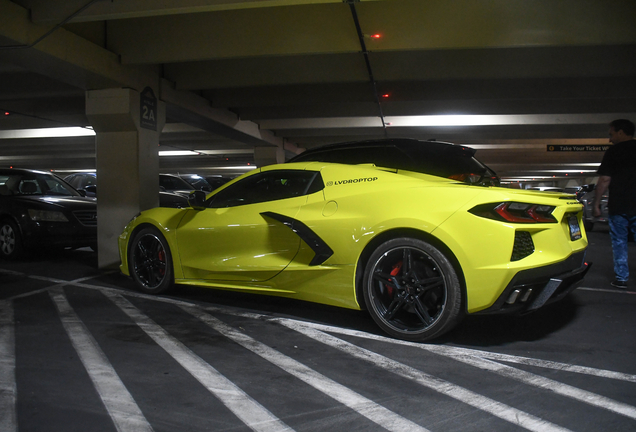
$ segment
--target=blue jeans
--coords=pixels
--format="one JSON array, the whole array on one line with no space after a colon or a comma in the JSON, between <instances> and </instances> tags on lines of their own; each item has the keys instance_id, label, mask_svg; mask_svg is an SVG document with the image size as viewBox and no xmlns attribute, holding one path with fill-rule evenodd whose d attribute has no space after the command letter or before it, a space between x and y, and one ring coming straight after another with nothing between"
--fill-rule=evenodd
<instances>
[{"instance_id":1,"label":"blue jeans","mask_svg":"<svg viewBox=\"0 0 636 432\"><path fill-rule=\"evenodd\" d=\"M622 281L627 281L629 278L628 251L628 234L630 229L636 239L636 216L631 216L620 214L615 215L609 215L609 220L610 234L613 252L614 266L614 270L616 275L616 279Z\"/></svg>"}]
</instances>

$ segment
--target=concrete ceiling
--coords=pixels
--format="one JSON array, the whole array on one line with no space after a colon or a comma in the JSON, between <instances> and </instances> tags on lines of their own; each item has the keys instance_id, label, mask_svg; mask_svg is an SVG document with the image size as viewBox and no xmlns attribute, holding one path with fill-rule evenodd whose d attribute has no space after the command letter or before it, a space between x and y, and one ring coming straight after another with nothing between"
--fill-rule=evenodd
<instances>
[{"instance_id":1,"label":"concrete ceiling","mask_svg":"<svg viewBox=\"0 0 636 432\"><path fill-rule=\"evenodd\" d=\"M632 0L367 0L355 1L321 0L0 0L0 109L9 114L0 117L0 164L59 170L94 169L94 137L18 138L16 130L90 125L85 114L85 91L94 89L129 87L140 91L152 81L167 107L167 125L162 134L160 150L196 150L197 156L161 157L162 171L199 171L233 176L254 165L254 148L279 147L289 156L318 145L360 139L391 137L432 138L474 146L478 157L505 178L591 178L604 153L594 146L607 144L607 123L616 118L636 118L636 3Z\"/></svg>"}]
</instances>

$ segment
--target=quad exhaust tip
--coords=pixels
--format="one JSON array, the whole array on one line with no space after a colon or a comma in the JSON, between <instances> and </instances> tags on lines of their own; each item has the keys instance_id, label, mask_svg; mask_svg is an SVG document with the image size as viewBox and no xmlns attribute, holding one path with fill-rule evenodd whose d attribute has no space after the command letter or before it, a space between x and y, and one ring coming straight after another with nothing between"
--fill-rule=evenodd
<instances>
[{"instance_id":1,"label":"quad exhaust tip","mask_svg":"<svg viewBox=\"0 0 636 432\"><path fill-rule=\"evenodd\" d=\"M524 303L528 300L532 293L532 288L522 290L524 289L516 289L511 292L506 302L506 303L511 305L514 304L519 300L519 302Z\"/></svg>"}]
</instances>

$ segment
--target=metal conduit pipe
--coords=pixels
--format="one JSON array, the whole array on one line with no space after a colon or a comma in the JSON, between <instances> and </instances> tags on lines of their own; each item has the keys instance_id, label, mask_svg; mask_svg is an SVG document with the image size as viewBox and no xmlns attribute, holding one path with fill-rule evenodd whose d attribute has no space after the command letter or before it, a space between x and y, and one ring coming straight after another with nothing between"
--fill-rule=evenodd
<instances>
[{"instance_id":1,"label":"metal conduit pipe","mask_svg":"<svg viewBox=\"0 0 636 432\"><path fill-rule=\"evenodd\" d=\"M374 78L372 69L369 57L369 53L366 47L366 44L364 40L364 35L362 31L355 6L355 3L360 0L344 0L349 5L357 32L361 48L361 53L363 54L369 78L372 85L374 97L379 110L379 114L384 132L387 138L388 134L381 104L377 89L377 84Z\"/></svg>"}]
</instances>

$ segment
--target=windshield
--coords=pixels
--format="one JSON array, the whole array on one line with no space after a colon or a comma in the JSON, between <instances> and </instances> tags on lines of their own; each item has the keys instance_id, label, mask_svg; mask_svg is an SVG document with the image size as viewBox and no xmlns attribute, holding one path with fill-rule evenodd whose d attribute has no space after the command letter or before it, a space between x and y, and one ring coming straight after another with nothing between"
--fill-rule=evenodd
<instances>
[{"instance_id":1,"label":"windshield","mask_svg":"<svg viewBox=\"0 0 636 432\"><path fill-rule=\"evenodd\" d=\"M0 174L0 195L11 196L39 195L54 196L81 196L76 190L59 178L53 175L42 173L13 173L11 174Z\"/></svg>"},{"instance_id":2,"label":"windshield","mask_svg":"<svg viewBox=\"0 0 636 432\"><path fill-rule=\"evenodd\" d=\"M171 175L160 175L160 187L167 191L180 190L186 190L188 191L193 190L193 186L186 181L179 177Z\"/></svg>"},{"instance_id":3,"label":"windshield","mask_svg":"<svg viewBox=\"0 0 636 432\"><path fill-rule=\"evenodd\" d=\"M210 192L214 189L206 179L198 175L190 175L185 177L186 180L196 189Z\"/></svg>"}]
</instances>

